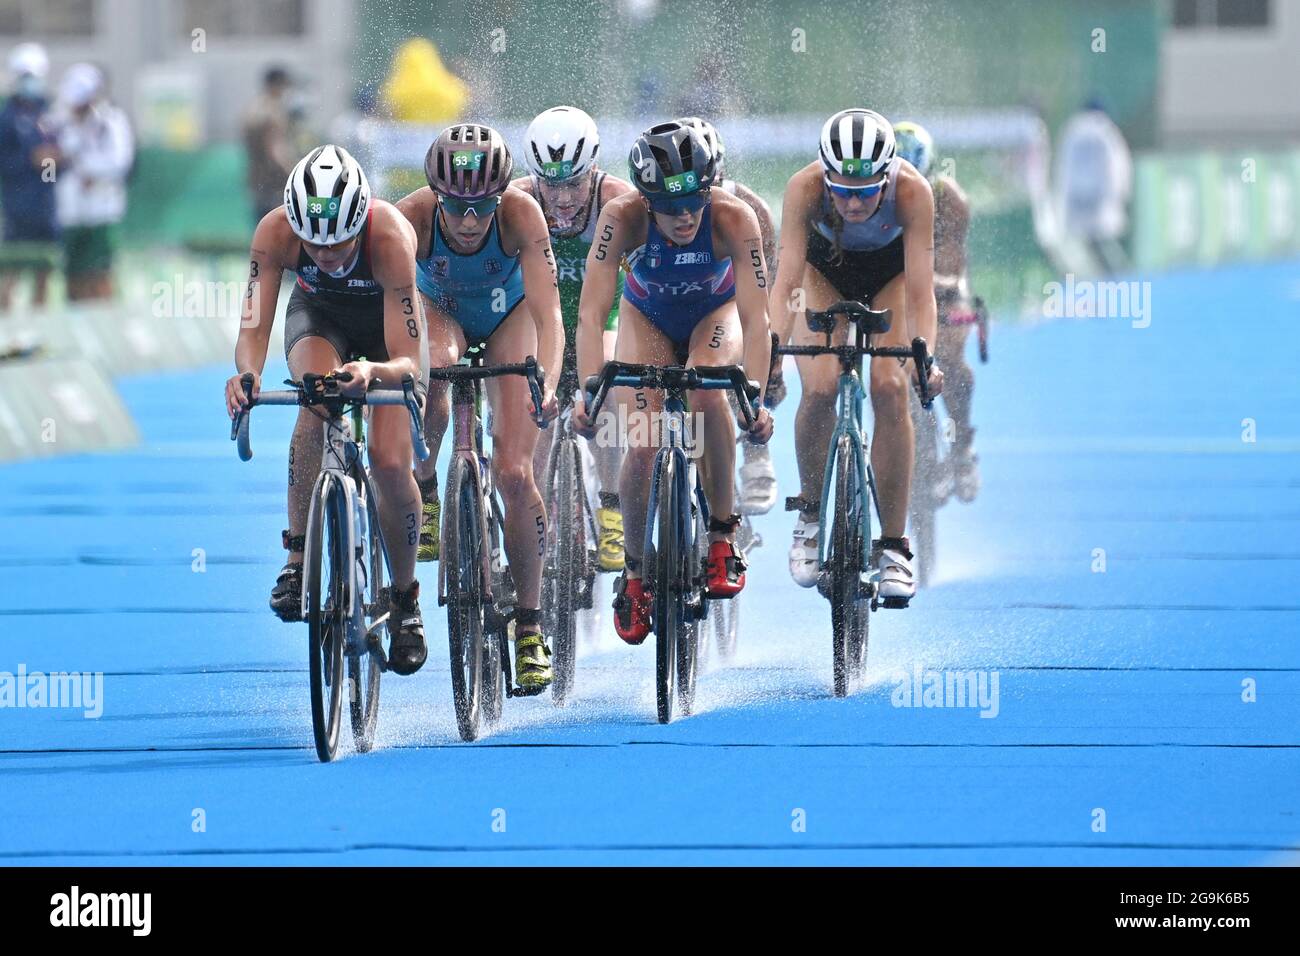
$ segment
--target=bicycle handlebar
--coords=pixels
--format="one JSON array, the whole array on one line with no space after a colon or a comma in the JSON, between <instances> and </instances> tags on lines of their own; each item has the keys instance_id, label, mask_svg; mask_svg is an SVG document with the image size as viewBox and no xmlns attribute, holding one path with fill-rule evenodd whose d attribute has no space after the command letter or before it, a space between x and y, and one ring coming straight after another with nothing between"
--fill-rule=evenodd
<instances>
[{"instance_id":1,"label":"bicycle handlebar","mask_svg":"<svg viewBox=\"0 0 1300 956\"><path fill-rule=\"evenodd\" d=\"M737 398L746 430L752 426L758 415L756 405L761 389L758 383L746 377L744 369L739 365L686 367L682 366L660 366L610 361L606 363L599 375L588 377L584 389L587 395L588 417L594 419L598 414L611 387L647 388L661 390L730 389Z\"/></svg>"},{"instance_id":2,"label":"bicycle handlebar","mask_svg":"<svg viewBox=\"0 0 1300 956\"><path fill-rule=\"evenodd\" d=\"M542 383L545 375L544 370L535 357L530 355L521 363L494 365L461 365L430 369L429 379L449 382L482 380L507 375L521 375L527 379L534 408L533 418L539 428L546 428L548 424L542 411Z\"/></svg>"},{"instance_id":3,"label":"bicycle handlebar","mask_svg":"<svg viewBox=\"0 0 1300 956\"><path fill-rule=\"evenodd\" d=\"M305 374L302 382L286 381L294 390L262 391L255 400L252 396L253 373L244 373L240 380L249 403L239 411L232 423L231 439L236 441L240 460L247 461L251 459L250 422L252 407L260 405L294 405L307 407L337 400L340 408L345 404L378 406L385 405L404 405L408 410L410 421L410 434L413 450L418 460L426 461L430 454L423 435L423 419L416 393L414 377L409 374L403 376L401 390L377 388L358 398L350 398L339 394L336 383L351 381L351 374L331 375Z\"/></svg>"}]
</instances>

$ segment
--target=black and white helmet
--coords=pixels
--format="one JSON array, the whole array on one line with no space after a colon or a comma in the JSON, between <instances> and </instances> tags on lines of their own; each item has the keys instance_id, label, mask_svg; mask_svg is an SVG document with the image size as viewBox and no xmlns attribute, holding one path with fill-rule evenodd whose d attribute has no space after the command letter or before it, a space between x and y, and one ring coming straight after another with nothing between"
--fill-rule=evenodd
<instances>
[{"instance_id":1,"label":"black and white helmet","mask_svg":"<svg viewBox=\"0 0 1300 956\"><path fill-rule=\"evenodd\" d=\"M304 241L318 245L331 245L347 241L360 233L365 222L371 199L368 181L356 160L344 148L331 144L326 144L315 149L297 163L286 182L283 203L288 220L295 234Z\"/></svg>"},{"instance_id":2,"label":"black and white helmet","mask_svg":"<svg viewBox=\"0 0 1300 956\"><path fill-rule=\"evenodd\" d=\"M688 194L711 186L716 178L716 162L713 153L700 134L688 126L675 121L654 126L642 133L635 142L629 157L631 179L640 193L652 197Z\"/></svg>"},{"instance_id":3,"label":"black and white helmet","mask_svg":"<svg viewBox=\"0 0 1300 956\"><path fill-rule=\"evenodd\" d=\"M889 121L875 111L854 108L840 111L827 120L820 133L819 156L826 171L853 177L867 178L884 170L895 157L896 149L894 131Z\"/></svg>"},{"instance_id":4,"label":"black and white helmet","mask_svg":"<svg viewBox=\"0 0 1300 956\"><path fill-rule=\"evenodd\" d=\"M501 194L508 188L513 170L513 158L503 138L494 128L479 124L457 124L443 130L428 150L424 167L428 184L437 193L465 199L477 199Z\"/></svg>"},{"instance_id":5,"label":"black and white helmet","mask_svg":"<svg viewBox=\"0 0 1300 956\"><path fill-rule=\"evenodd\" d=\"M678 119L677 122L693 129L704 139L706 144L713 153L716 167L715 176L717 180L721 180L724 175L725 148L717 129L709 122L699 117L691 116Z\"/></svg>"},{"instance_id":6,"label":"black and white helmet","mask_svg":"<svg viewBox=\"0 0 1300 956\"><path fill-rule=\"evenodd\" d=\"M600 145L599 133L592 117L578 107L560 106L546 110L533 119L525 132L525 164L530 174L544 181L561 181L581 176L594 167Z\"/></svg>"}]
</instances>

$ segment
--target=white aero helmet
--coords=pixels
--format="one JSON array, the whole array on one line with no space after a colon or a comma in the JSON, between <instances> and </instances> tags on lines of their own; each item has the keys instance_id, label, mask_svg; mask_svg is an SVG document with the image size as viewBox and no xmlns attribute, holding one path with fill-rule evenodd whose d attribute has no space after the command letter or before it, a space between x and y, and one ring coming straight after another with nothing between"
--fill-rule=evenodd
<instances>
[{"instance_id":1,"label":"white aero helmet","mask_svg":"<svg viewBox=\"0 0 1300 956\"><path fill-rule=\"evenodd\" d=\"M370 186L360 166L346 150L333 144L326 144L315 149L297 163L287 180L284 193L284 208L293 231L304 241L319 245L333 245L354 238L362 230L370 203Z\"/></svg>"},{"instance_id":2,"label":"white aero helmet","mask_svg":"<svg viewBox=\"0 0 1300 956\"><path fill-rule=\"evenodd\" d=\"M544 181L562 181L583 175L594 167L600 144L597 127L592 117L580 108L569 106L558 106L544 111L534 118L525 132L525 164L531 174Z\"/></svg>"},{"instance_id":3,"label":"white aero helmet","mask_svg":"<svg viewBox=\"0 0 1300 956\"><path fill-rule=\"evenodd\" d=\"M690 116L677 119L677 122L696 131L704 140L714 157L717 179L722 180L724 171L725 148L716 127L700 117Z\"/></svg>"},{"instance_id":4,"label":"white aero helmet","mask_svg":"<svg viewBox=\"0 0 1300 956\"><path fill-rule=\"evenodd\" d=\"M883 116L868 109L847 109L836 113L826 121L820 134L819 155L825 170L851 177L868 178L884 170L895 157L896 147L893 128Z\"/></svg>"}]
</instances>

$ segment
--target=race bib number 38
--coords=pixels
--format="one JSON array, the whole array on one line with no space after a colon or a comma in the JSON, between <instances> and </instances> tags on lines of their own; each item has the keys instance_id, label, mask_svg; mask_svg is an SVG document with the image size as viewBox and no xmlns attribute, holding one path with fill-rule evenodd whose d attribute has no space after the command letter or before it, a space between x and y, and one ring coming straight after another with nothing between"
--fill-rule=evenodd
<instances>
[{"instance_id":1,"label":"race bib number 38","mask_svg":"<svg viewBox=\"0 0 1300 956\"><path fill-rule=\"evenodd\" d=\"M340 200L336 197L309 196L307 200L307 216L314 217L337 218L339 214Z\"/></svg>"},{"instance_id":2,"label":"race bib number 38","mask_svg":"<svg viewBox=\"0 0 1300 956\"><path fill-rule=\"evenodd\" d=\"M481 151L462 150L453 152L452 161L453 168L460 170L471 170L476 171L480 169L485 153Z\"/></svg>"}]
</instances>

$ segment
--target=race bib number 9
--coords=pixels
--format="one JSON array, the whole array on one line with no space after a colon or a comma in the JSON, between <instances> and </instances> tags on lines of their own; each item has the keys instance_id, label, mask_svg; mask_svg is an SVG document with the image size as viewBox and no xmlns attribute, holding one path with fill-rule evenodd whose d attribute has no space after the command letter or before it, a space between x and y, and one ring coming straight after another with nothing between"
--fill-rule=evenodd
<instances>
[{"instance_id":1,"label":"race bib number 9","mask_svg":"<svg viewBox=\"0 0 1300 956\"><path fill-rule=\"evenodd\" d=\"M570 178L573 174L572 172L573 164L571 160L557 162L548 162L543 164L543 171L545 178L549 179L558 180Z\"/></svg>"},{"instance_id":2,"label":"race bib number 9","mask_svg":"<svg viewBox=\"0 0 1300 956\"><path fill-rule=\"evenodd\" d=\"M322 217L333 219L339 217L340 201L337 197L329 197L311 196L306 199L307 216L315 218Z\"/></svg>"},{"instance_id":3,"label":"race bib number 9","mask_svg":"<svg viewBox=\"0 0 1300 956\"><path fill-rule=\"evenodd\" d=\"M453 152L452 161L453 169L478 171L486 154L481 151L462 150Z\"/></svg>"},{"instance_id":4,"label":"race bib number 9","mask_svg":"<svg viewBox=\"0 0 1300 956\"><path fill-rule=\"evenodd\" d=\"M687 194L698 190L698 178L695 172L689 171L665 178L666 191L673 194Z\"/></svg>"}]
</instances>

